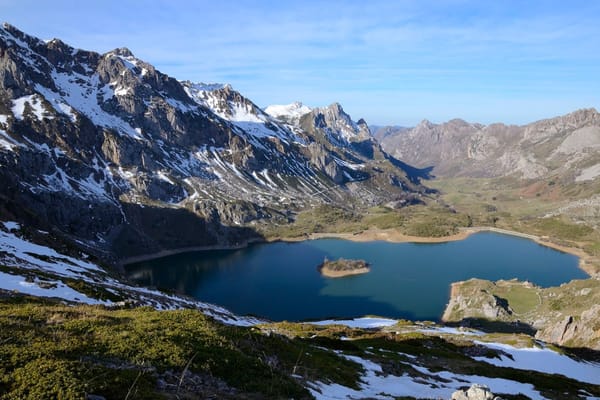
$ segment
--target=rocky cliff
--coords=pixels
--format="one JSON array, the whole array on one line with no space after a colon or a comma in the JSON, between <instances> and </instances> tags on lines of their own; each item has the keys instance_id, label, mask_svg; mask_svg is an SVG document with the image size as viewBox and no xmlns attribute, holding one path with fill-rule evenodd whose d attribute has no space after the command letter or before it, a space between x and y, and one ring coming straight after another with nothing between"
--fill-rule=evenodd
<instances>
[{"instance_id":1,"label":"rocky cliff","mask_svg":"<svg viewBox=\"0 0 600 400\"><path fill-rule=\"evenodd\" d=\"M586 347L600 350L600 283L597 279L577 280L566 283L559 287L541 288L528 283L514 280L493 282L476 279L454 283L451 290L451 297L442 318L446 322L453 322L468 326L476 326L485 329L511 331L523 331L534 335L538 339L548 342L570 347Z\"/></svg>"},{"instance_id":2,"label":"rocky cliff","mask_svg":"<svg viewBox=\"0 0 600 400\"><path fill-rule=\"evenodd\" d=\"M415 201L426 191L415 171L390 157L373 143L377 155L355 148L344 141L320 140L341 126L336 119L341 113L341 106L324 116L315 130L302 129L300 122L278 120L265 113L251 101L228 85L210 85L181 82L158 71L150 64L138 59L125 47L102 54L73 48L59 40L42 41L6 24L0 30L0 177L2 183L0 216L45 230L54 230L72 242L109 259L189 246L238 244L260 238L253 226L262 223L285 223L293 218L293 211L325 203L356 207L385 203L404 204ZM357 136L368 139L366 122L355 123L344 113L344 127L357 130Z\"/></svg>"}]
</instances>

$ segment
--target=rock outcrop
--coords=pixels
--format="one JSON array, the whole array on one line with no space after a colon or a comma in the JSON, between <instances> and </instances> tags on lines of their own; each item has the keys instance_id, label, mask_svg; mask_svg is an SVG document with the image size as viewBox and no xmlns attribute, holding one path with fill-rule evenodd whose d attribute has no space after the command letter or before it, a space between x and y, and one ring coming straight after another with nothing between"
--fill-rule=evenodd
<instances>
[{"instance_id":1,"label":"rock outcrop","mask_svg":"<svg viewBox=\"0 0 600 400\"><path fill-rule=\"evenodd\" d=\"M520 282L515 280L493 282L476 279L465 281L452 284L451 297L442 317L442 321L474 326L483 329L497 329L504 323L506 331L521 331L534 334L536 339L568 347L587 347L600 350L600 281L596 279L575 280L557 287L539 288L528 282Z\"/></svg>"},{"instance_id":2,"label":"rock outcrop","mask_svg":"<svg viewBox=\"0 0 600 400\"><path fill-rule=\"evenodd\" d=\"M458 390L452 394L451 400L502 400L501 398L494 395L486 385L473 384L471 387L466 390Z\"/></svg>"}]
</instances>

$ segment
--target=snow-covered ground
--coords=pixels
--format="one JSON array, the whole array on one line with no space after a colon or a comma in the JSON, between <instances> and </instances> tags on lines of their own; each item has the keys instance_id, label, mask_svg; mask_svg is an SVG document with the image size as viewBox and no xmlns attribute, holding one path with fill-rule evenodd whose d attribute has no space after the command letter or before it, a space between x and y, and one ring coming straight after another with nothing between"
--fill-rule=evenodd
<instances>
[{"instance_id":1,"label":"snow-covered ground","mask_svg":"<svg viewBox=\"0 0 600 400\"><path fill-rule=\"evenodd\" d=\"M221 307L180 296L166 294L155 290L129 285L110 277L98 265L59 253L51 248L33 243L20 236L20 224L12 221L0 222L0 263L7 269L0 272L0 289L43 297L59 298L66 301L79 303L113 305L112 301L93 298L66 285L65 280L74 279L88 283L92 287L101 288L142 305L149 305L158 309L196 308L224 323L239 326L251 326L264 321L251 317L239 317Z\"/></svg>"},{"instance_id":2,"label":"snow-covered ground","mask_svg":"<svg viewBox=\"0 0 600 400\"><path fill-rule=\"evenodd\" d=\"M600 364L574 360L574 359L545 347L519 348L504 344L496 343L474 342L495 350L500 350L507 355L502 355L500 359L495 358L473 357L477 360L492 364L497 366L508 367L525 370L530 370L553 374L558 374L570 377L579 381L600 385Z\"/></svg>"},{"instance_id":3,"label":"snow-covered ground","mask_svg":"<svg viewBox=\"0 0 600 400\"><path fill-rule=\"evenodd\" d=\"M45 283L39 280L29 280L24 276L11 274L0 272L0 288L6 290L19 292L25 294L41 297L53 297L75 302L90 304L110 304L110 302L94 299L74 290L61 282L53 282L47 287Z\"/></svg>"},{"instance_id":4,"label":"snow-covered ground","mask_svg":"<svg viewBox=\"0 0 600 400\"><path fill-rule=\"evenodd\" d=\"M319 400L355 399L360 398L383 399L392 399L402 396L421 398L449 399L454 391L471 383L478 383L488 386L493 393L514 394L523 394L533 399L545 399L532 385L499 378L491 378L474 375L463 375L445 371L439 372L432 372L426 368L414 366L412 367L423 375L416 378L406 374L399 376L383 374L381 366L371 361L355 356L344 356L350 360L359 364L364 368L365 373L361 378L360 391L337 384L326 384L322 382L314 382L309 388L312 394Z\"/></svg>"},{"instance_id":5,"label":"snow-covered ground","mask_svg":"<svg viewBox=\"0 0 600 400\"><path fill-rule=\"evenodd\" d=\"M521 394L533 399L546 399L530 384L499 378L494 378L478 375L464 375L448 371L434 372L424 367L407 363L418 373L418 377L405 373L399 376L384 373L380 365L372 361L356 356L344 355L340 353L344 357L361 365L365 372L361 378L360 391L334 383L327 384L317 381L309 384L309 390L319 400L355 399L359 398L390 399L402 396L421 398L449 399L454 391L474 383L489 387L492 393L516 395ZM548 349L520 349L497 343L479 343L491 348L505 351L516 359L513 361L505 357L492 363L496 365L555 374L559 373L579 381L595 384L600 383L600 365L572 359ZM588 396L582 391L582 397L590 400L598 398ZM480 359L489 363L487 358Z\"/></svg>"},{"instance_id":6,"label":"snow-covered ground","mask_svg":"<svg viewBox=\"0 0 600 400\"><path fill-rule=\"evenodd\" d=\"M347 320L326 320L310 322L310 324L317 325L343 325L347 326L351 328L377 328L391 326L395 325L399 321L392 319L381 318L367 317L358 318Z\"/></svg>"}]
</instances>

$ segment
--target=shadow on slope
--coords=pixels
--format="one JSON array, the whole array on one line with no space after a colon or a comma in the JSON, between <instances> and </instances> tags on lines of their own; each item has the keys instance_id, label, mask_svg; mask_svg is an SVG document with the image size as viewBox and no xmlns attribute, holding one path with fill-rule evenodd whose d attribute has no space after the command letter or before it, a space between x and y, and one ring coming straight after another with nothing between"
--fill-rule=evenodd
<instances>
[{"instance_id":1,"label":"shadow on slope","mask_svg":"<svg viewBox=\"0 0 600 400\"><path fill-rule=\"evenodd\" d=\"M184 249L188 248L217 246L226 247L239 247L254 241L265 239L252 228L224 225L218 220L208 220L186 209L180 209L146 206L135 204L124 204L124 211L127 216L127 223L120 225L111 239L113 253L121 260L133 257L147 255L164 251Z\"/></svg>"},{"instance_id":2,"label":"shadow on slope","mask_svg":"<svg viewBox=\"0 0 600 400\"><path fill-rule=\"evenodd\" d=\"M405 163L402 161L386 153L386 159L398 168L405 170L411 182L416 183L420 183L421 180L429 180L435 178L431 173L435 166L431 166L423 168L418 168Z\"/></svg>"},{"instance_id":3,"label":"shadow on slope","mask_svg":"<svg viewBox=\"0 0 600 400\"><path fill-rule=\"evenodd\" d=\"M534 327L526 323L519 321L513 322L509 322L490 320L482 318L465 318L457 322L446 322L445 325L453 327L466 327L476 329L488 333L523 333L529 335L534 336L537 331Z\"/></svg>"}]
</instances>

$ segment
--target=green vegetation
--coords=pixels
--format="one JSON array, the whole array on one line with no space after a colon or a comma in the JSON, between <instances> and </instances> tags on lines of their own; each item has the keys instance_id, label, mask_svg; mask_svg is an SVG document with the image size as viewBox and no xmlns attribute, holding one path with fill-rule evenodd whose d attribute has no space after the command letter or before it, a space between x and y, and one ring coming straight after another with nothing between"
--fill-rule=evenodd
<instances>
[{"instance_id":1,"label":"green vegetation","mask_svg":"<svg viewBox=\"0 0 600 400\"><path fill-rule=\"evenodd\" d=\"M557 217L552 218L541 218L536 220L529 224L529 226L538 232L543 233L549 236L560 238L566 240L581 240L592 234L595 231L590 227L585 225L569 222Z\"/></svg>"},{"instance_id":2,"label":"green vegetation","mask_svg":"<svg viewBox=\"0 0 600 400\"><path fill-rule=\"evenodd\" d=\"M334 380L355 388L359 370L357 365L304 342L277 335L265 335L256 329L225 326L194 310L158 311L148 308L114 310L89 306L63 306L31 299L15 298L0 304L0 399L43 398L81 399L88 393L122 399L129 393L128 399L165 398L166 394L178 391L182 398L186 398L186 392L197 392L198 396L235 398L240 393L254 393L257 397L284 398L309 398L309 393L291 376L292 372L304 379L329 381Z\"/></svg>"},{"instance_id":3,"label":"green vegetation","mask_svg":"<svg viewBox=\"0 0 600 400\"><path fill-rule=\"evenodd\" d=\"M518 285L510 286L497 286L496 295L507 300L512 310L519 315L523 315L533 311L542 303L537 289L533 287L529 287Z\"/></svg>"},{"instance_id":4,"label":"green vegetation","mask_svg":"<svg viewBox=\"0 0 600 400\"><path fill-rule=\"evenodd\" d=\"M299 213L295 221L290 224L275 226L263 227L263 234L267 237L281 237L285 238L300 237L313 233L358 233L370 229L396 229L400 232L409 235L425 237L441 237L457 233L459 228L471 226L472 222L470 215L457 213L446 207L437 206L433 204L428 206L419 205L396 209L384 207L376 207L363 211L353 211L327 205L321 206Z\"/></svg>"},{"instance_id":5,"label":"green vegetation","mask_svg":"<svg viewBox=\"0 0 600 400\"><path fill-rule=\"evenodd\" d=\"M598 348L600 344L596 331L600 326L600 318L597 310L600 303L600 281L596 279L575 280L557 287L542 288L514 280L493 282L477 279L470 280L453 285L453 298L450 302L451 306L444 315L444 321L455 322L470 320L472 325L490 332L513 331L533 332L533 325L537 328L537 338L552 343L561 343L567 347ZM512 313L501 313L490 321L482 311L485 305L490 305L492 296L505 303ZM577 326L571 334L567 335L565 322L569 320Z\"/></svg>"},{"instance_id":6,"label":"green vegetation","mask_svg":"<svg viewBox=\"0 0 600 400\"><path fill-rule=\"evenodd\" d=\"M248 328L223 325L194 310L158 311L147 307L132 309L109 309L98 306L67 306L24 296L9 296L0 298L0 399L40 398L82 399L88 394L101 395L108 399L227 398L231 399L286 398L311 398L304 386L309 381L333 382L357 389L362 368L339 354L354 355L379 363L386 374L407 375L431 379L413 366L419 365L433 372L447 370L457 374L480 375L533 384L537 390L550 398L577 393L581 388L596 396L600 395L600 387L580 383L564 377L497 367L473 359L474 356L497 357L499 352L472 342L472 338L453 335L433 336L418 330L422 328L401 320L396 326L382 329L354 329L339 325L321 326L291 322L270 323ZM533 340L528 335L478 336L477 340L494 340L530 346Z\"/></svg>"},{"instance_id":7,"label":"green vegetation","mask_svg":"<svg viewBox=\"0 0 600 400\"><path fill-rule=\"evenodd\" d=\"M353 260L341 258L336 260L331 260L325 259L317 268L322 272L326 271L335 272L341 272L364 271L368 271L369 265L366 261L362 260Z\"/></svg>"}]
</instances>

